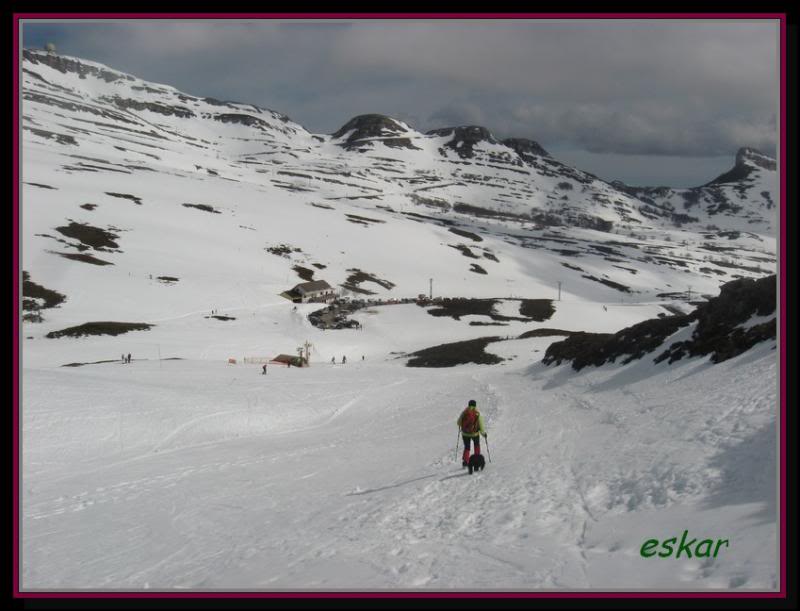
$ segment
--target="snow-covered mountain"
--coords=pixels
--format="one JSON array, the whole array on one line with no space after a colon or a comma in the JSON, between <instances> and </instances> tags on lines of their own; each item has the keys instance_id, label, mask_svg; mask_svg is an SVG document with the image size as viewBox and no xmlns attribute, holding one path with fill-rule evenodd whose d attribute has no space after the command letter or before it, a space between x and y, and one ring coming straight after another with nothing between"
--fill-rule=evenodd
<instances>
[{"instance_id":1,"label":"snow-covered mountain","mask_svg":"<svg viewBox=\"0 0 800 611\"><path fill-rule=\"evenodd\" d=\"M26 49L23 59L23 99L24 263L33 280L68 296L61 312L75 320L90 314L65 282L71 275L100 277L118 284L110 301L139 301L142 291L135 279L165 276L181 280L169 289L173 295L195 289L198 308L211 307L243 282L272 296L294 285L298 265L334 285L344 286L355 268L387 282L369 285L371 291L385 297L416 297L434 278L437 294L447 296L551 296L560 281L565 294L593 301L652 301L685 293L713 295L725 280L771 274L775 265L776 174L774 161L749 149L739 152L734 170L699 189L636 189L610 184L555 160L537 143L517 138L500 142L482 127L445 128L422 134L400 121L378 115L357 116L332 135L313 135L280 113L250 105L185 95L169 86L153 84L88 61ZM198 281L194 267L208 271L225 258L237 260L234 285L224 278L210 290ZM290 241L292 256L278 261L265 250ZM94 243L86 235L106 235L105 241ZM93 301L98 310L106 297L95 295Z\"/></svg>"},{"instance_id":2,"label":"snow-covered mountain","mask_svg":"<svg viewBox=\"0 0 800 611\"><path fill-rule=\"evenodd\" d=\"M422 133L403 122L378 114L355 116L333 134L312 134L282 113L248 104L191 96L87 60L25 49L22 61L22 540L22 586L29 588L297 589L366 588L775 588L775 342L768 334L746 352L717 365L691 354L674 362L611 364L580 370L540 362L550 345L578 333L612 334L649 320L692 311L731 281L775 274L778 185L775 160L748 148L738 152L734 169L705 185L690 189L635 188L608 182L560 162L532 139L498 139L482 126L454 126ZM347 297L380 301L350 314L361 327L322 330L308 320L320 304L293 304L281 294L306 279L324 280ZM452 452L455 419L468 398L477 398L489 425L492 464L475 479L462 478ZM737 551L719 558L645 562L638 551L645 538L675 536L688 527L695 535L734 538ZM310 342L311 368L270 367L266 378L256 361L295 351ZM691 339L691 324L676 331L660 349ZM767 321L759 315L735 325L761 329ZM447 301L413 303L429 291Z\"/></svg>"},{"instance_id":3,"label":"snow-covered mountain","mask_svg":"<svg viewBox=\"0 0 800 611\"><path fill-rule=\"evenodd\" d=\"M701 219L715 226L719 225L734 231L774 232L774 211L777 205L776 176L776 160L754 149L742 148L737 152L734 168L702 186L684 189L673 189L664 187L648 188L629 187L619 182L612 183L617 188L655 207L654 215L665 209L675 211L676 216L683 213L682 222L697 222Z\"/></svg>"}]
</instances>

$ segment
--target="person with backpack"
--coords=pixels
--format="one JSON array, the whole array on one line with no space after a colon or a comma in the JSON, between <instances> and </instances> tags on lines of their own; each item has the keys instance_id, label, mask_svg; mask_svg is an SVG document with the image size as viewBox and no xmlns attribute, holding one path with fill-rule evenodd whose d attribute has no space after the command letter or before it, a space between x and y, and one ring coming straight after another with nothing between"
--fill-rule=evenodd
<instances>
[{"instance_id":1,"label":"person with backpack","mask_svg":"<svg viewBox=\"0 0 800 611\"><path fill-rule=\"evenodd\" d=\"M469 463L470 453L470 441L474 445L474 455L480 455L480 436L487 437L483 417L477 408L475 400L470 400L467 407L463 410L457 420L457 424L461 433L464 444L464 450L462 458L462 466L466 467Z\"/></svg>"}]
</instances>

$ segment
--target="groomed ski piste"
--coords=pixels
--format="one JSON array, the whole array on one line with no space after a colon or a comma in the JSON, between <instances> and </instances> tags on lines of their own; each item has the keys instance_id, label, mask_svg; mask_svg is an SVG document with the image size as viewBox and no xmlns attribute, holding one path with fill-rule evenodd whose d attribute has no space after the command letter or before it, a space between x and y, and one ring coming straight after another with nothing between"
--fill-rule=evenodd
<instances>
[{"instance_id":1,"label":"groomed ski piste","mask_svg":"<svg viewBox=\"0 0 800 611\"><path fill-rule=\"evenodd\" d=\"M534 329L612 333L646 320L695 307L681 293L714 296L728 279L774 274L776 210L724 186L741 213L706 216L706 210L690 209L701 220L684 228L639 214L641 203L595 179L566 190L569 205L633 227L613 233L582 227L546 228L426 207L410 196L429 180L442 200L485 201L502 186L516 213L531 201L556 211L545 196L576 172L567 168L555 178L533 171L513 184L518 168L481 169L483 184L452 184L447 164L472 162L436 152L448 139L410 135L423 152L383 147L366 158L260 109L193 98L187 103L174 89L129 78L110 82L29 61L25 75L21 261L32 282L66 297L57 307L41 308L41 322L22 322L21 387L20 587L22 591L323 591L761 590L778 588L776 481L777 349L768 341L717 365L702 357L655 364L651 358L582 369L541 364L547 346L564 335L517 338ZM299 283L298 266L340 289L357 270L372 278L359 285L380 300L414 298L431 287L436 296L495 299L494 314L522 319L519 298L551 300L555 311L547 320L496 320L486 315L431 316L431 306L402 303L369 306L351 315L363 328L321 330L307 319L321 304L294 304L279 295ZM503 362L438 368L406 367L413 351L481 337L499 337L485 348ZM470 476L462 467L456 417L475 398L488 426L487 468ZM729 540L716 557L642 557L641 548L648 539L680 539L685 530L690 540ZM153 327L116 336L47 337L54 332L97 321L144 323ZM293 353L310 342L310 367L263 366L243 359ZM775 171L753 164L750 192L778 202ZM207 117L220 104L273 126L263 132ZM179 99L195 108L193 118L158 113ZM271 146L275 157L262 166L243 163ZM616 198L616 206L591 203L591 193ZM666 342L686 339L692 328L684 328ZM394 180L392 163L409 175Z\"/></svg>"}]
</instances>

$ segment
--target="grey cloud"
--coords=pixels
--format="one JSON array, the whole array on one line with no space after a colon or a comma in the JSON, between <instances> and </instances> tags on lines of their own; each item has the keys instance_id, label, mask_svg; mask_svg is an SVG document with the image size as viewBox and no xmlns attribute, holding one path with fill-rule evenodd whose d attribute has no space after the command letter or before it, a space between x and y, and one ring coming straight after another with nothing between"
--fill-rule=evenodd
<instances>
[{"instance_id":1,"label":"grey cloud","mask_svg":"<svg viewBox=\"0 0 800 611\"><path fill-rule=\"evenodd\" d=\"M440 127L447 127L463 125L479 125L486 126L492 122L487 120L488 117L479 104L467 102L457 102L439 109L430 116L424 127L425 130Z\"/></svg>"},{"instance_id":2,"label":"grey cloud","mask_svg":"<svg viewBox=\"0 0 800 611\"><path fill-rule=\"evenodd\" d=\"M486 124L497 137L526 137L539 141L545 148L562 145L576 146L593 153L604 153L667 155L720 155L729 154L742 146L751 146L771 153L777 146L775 116L752 115L731 117L713 115L705 112L701 114L681 113L680 109L660 104L630 104L613 106L606 104L578 104L559 107L541 104L518 104L511 108L490 112L478 103L459 101L439 109L430 116L430 122L450 125L463 124Z\"/></svg>"}]
</instances>

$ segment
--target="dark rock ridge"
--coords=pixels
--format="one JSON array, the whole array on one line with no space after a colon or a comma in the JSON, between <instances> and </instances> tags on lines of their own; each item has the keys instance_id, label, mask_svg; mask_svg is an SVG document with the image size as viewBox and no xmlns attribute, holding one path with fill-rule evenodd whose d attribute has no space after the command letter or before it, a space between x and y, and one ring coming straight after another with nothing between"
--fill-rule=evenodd
<instances>
[{"instance_id":1,"label":"dark rock ridge","mask_svg":"<svg viewBox=\"0 0 800 611\"><path fill-rule=\"evenodd\" d=\"M213 116L214 120L226 123L231 123L240 124L249 127L253 127L264 131L268 131L274 129L269 123L259 118L244 114L238 113L224 113Z\"/></svg>"},{"instance_id":2,"label":"dark rock ridge","mask_svg":"<svg viewBox=\"0 0 800 611\"><path fill-rule=\"evenodd\" d=\"M54 139L58 144L78 146L78 143L73 136L62 134L25 126L22 128L40 137L50 139ZM44 187L48 189L53 187ZM31 185L35 183L27 183Z\"/></svg>"},{"instance_id":3,"label":"dark rock ridge","mask_svg":"<svg viewBox=\"0 0 800 611\"><path fill-rule=\"evenodd\" d=\"M66 99L49 95L43 95L35 92L23 91L23 99L34 102L45 104L66 110L90 113L110 120L133 125L138 125L137 121L119 112L112 111L104 108L85 104L79 104ZM150 135L156 135L151 133Z\"/></svg>"},{"instance_id":4,"label":"dark rock ridge","mask_svg":"<svg viewBox=\"0 0 800 611\"><path fill-rule=\"evenodd\" d=\"M53 54L43 51L39 51L23 49L23 59L29 61L34 64L43 64L51 67L65 74L70 72L78 74L79 78L85 78L90 75L108 82L113 82L123 80L133 81L137 79L131 76L92 66L88 66L77 60L65 57L57 54Z\"/></svg>"},{"instance_id":5,"label":"dark rock ridge","mask_svg":"<svg viewBox=\"0 0 800 611\"><path fill-rule=\"evenodd\" d=\"M88 65L77 59L67 57L54 53L32 49L23 49L23 59L34 64L46 65L63 73L75 73L82 79L92 76L110 83L120 81L137 81L136 77L103 68ZM160 114L177 116L183 118L193 118L196 114L184 106L170 106L162 103L128 99L115 96L107 99L100 98L101 101L107 101L124 110L149 110ZM176 94L179 100L186 102L201 100L209 105L233 108L239 110L245 109L261 113L267 113L284 123L290 123L291 119L287 115L251 104L217 100L211 97L199 98L182 94ZM132 85L132 90L150 93L173 93L171 88L156 88ZM219 115L216 119L225 122L238 122L233 119L234 115ZM24 70L35 78L49 84L41 75L29 69ZM257 127L275 129L263 120ZM47 100L37 100L45 103L56 104L51 98ZM98 111L85 106L83 110L98 113ZM295 133L296 129L280 130L286 133ZM245 119L239 122L254 126ZM126 120L120 117L109 117L119 120ZM240 113L237 117L245 117ZM64 88L50 84L55 87Z\"/></svg>"},{"instance_id":6,"label":"dark rock ridge","mask_svg":"<svg viewBox=\"0 0 800 611\"><path fill-rule=\"evenodd\" d=\"M670 363L687 356L697 356L711 354L711 362L718 363L741 354L760 342L776 338L777 325L776 312L776 298L777 282L776 275L770 275L757 280L749 279L739 279L723 285L719 296L702 305L692 315L697 322L697 327L690 340L674 343L663 353L656 358L655 363L668 359ZM769 320L744 328L740 327L755 315Z\"/></svg>"},{"instance_id":7,"label":"dark rock ridge","mask_svg":"<svg viewBox=\"0 0 800 611\"><path fill-rule=\"evenodd\" d=\"M390 117L378 114L367 114L354 117L332 135L336 139L343 138L348 132L352 132L341 145L348 149L355 149L365 145L372 139L381 139L386 146L405 148L417 148L412 145L410 139L403 136L409 133L408 129Z\"/></svg>"},{"instance_id":8,"label":"dark rock ridge","mask_svg":"<svg viewBox=\"0 0 800 611\"><path fill-rule=\"evenodd\" d=\"M703 186L708 186L738 182L749 177L752 172L757 168L773 171L776 171L776 163L774 159L766 155L755 149L743 147L737 151L735 167Z\"/></svg>"},{"instance_id":9,"label":"dark rock ridge","mask_svg":"<svg viewBox=\"0 0 800 611\"><path fill-rule=\"evenodd\" d=\"M747 147L739 148L736 159L737 164L743 163L748 161L763 169L771 171L775 171L777 168L776 160L774 156L768 155L756 149Z\"/></svg>"},{"instance_id":10,"label":"dark rock ridge","mask_svg":"<svg viewBox=\"0 0 800 611\"><path fill-rule=\"evenodd\" d=\"M528 162L534 161L534 157L550 157L549 153L540 145L536 142L528 139L520 138L509 138L502 141L503 144L516 152L523 161Z\"/></svg>"},{"instance_id":11,"label":"dark rock ridge","mask_svg":"<svg viewBox=\"0 0 800 611\"><path fill-rule=\"evenodd\" d=\"M125 110L134 110L139 111L146 110L167 116L171 115L183 118L191 118L195 116L194 112L188 108L180 106L170 106L165 104L154 102L149 102L119 97L121 96L114 96L109 98L100 98L101 101L109 101L119 108Z\"/></svg>"},{"instance_id":12,"label":"dark rock ridge","mask_svg":"<svg viewBox=\"0 0 800 611\"><path fill-rule=\"evenodd\" d=\"M489 130L481 126L460 126L436 129L426 132L426 135L445 137L452 136L451 140L444 144L444 146L453 150L462 158L470 158L474 157L474 146L480 142L487 142L493 144L498 143Z\"/></svg>"},{"instance_id":13,"label":"dark rock ridge","mask_svg":"<svg viewBox=\"0 0 800 611\"><path fill-rule=\"evenodd\" d=\"M719 296L700 306L692 313L648 320L613 334L575 333L566 340L549 345L542 363L559 365L564 361L570 361L576 371L590 365L598 366L621 359L621 364L627 364L661 349L668 337L680 329L696 322L697 326L690 339L673 343L653 359L656 364L668 359L670 363L683 358L710 355L712 363L718 363L741 354L761 342L776 338L776 275L755 279L739 279L723 285ZM745 328L740 326L755 316L764 317L769 319Z\"/></svg>"},{"instance_id":14,"label":"dark rock ridge","mask_svg":"<svg viewBox=\"0 0 800 611\"><path fill-rule=\"evenodd\" d=\"M286 123L291 121L290 117L282 113L252 104L247 104L234 101L225 101L210 97L205 97L201 100L210 105L215 106L226 107L238 110L246 109L261 113L263 112L270 113L272 117Z\"/></svg>"}]
</instances>

